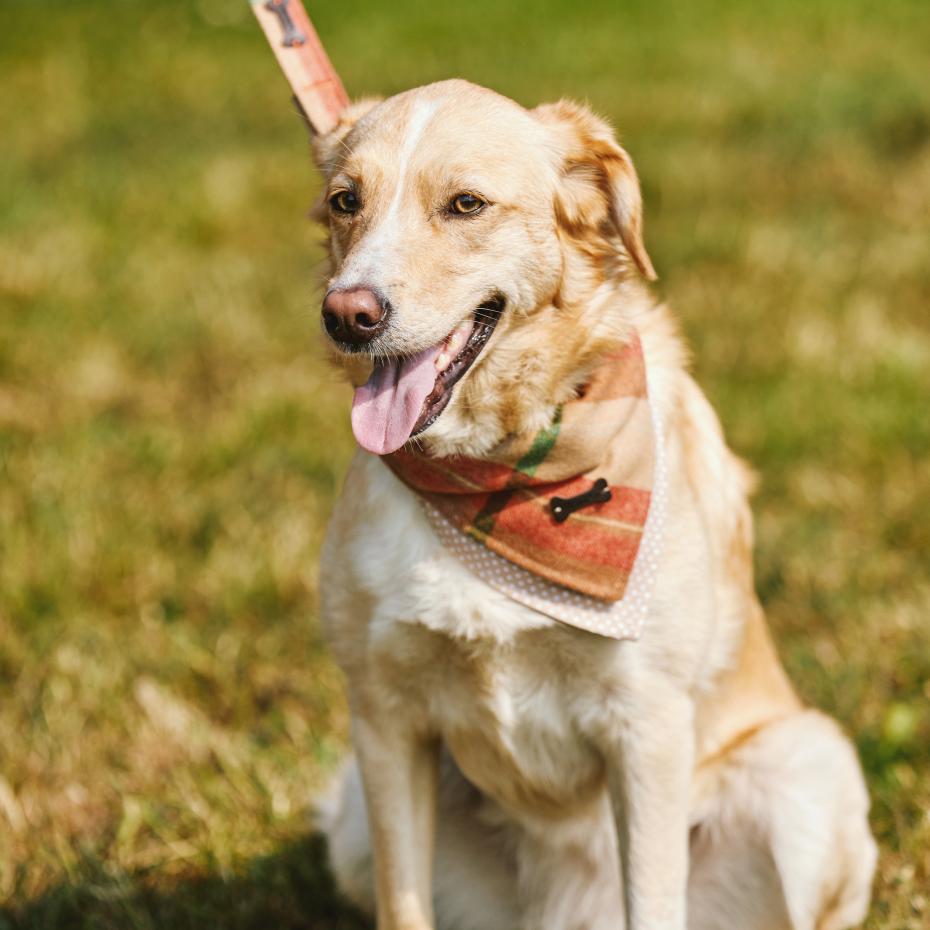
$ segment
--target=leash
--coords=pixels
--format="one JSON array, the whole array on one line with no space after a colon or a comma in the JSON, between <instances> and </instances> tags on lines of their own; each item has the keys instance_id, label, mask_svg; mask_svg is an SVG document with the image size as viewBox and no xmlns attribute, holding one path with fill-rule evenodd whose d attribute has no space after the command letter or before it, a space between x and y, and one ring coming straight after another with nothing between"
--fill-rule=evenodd
<instances>
[{"instance_id":1,"label":"leash","mask_svg":"<svg viewBox=\"0 0 930 930\"><path fill-rule=\"evenodd\" d=\"M300 0L250 0L250 4L294 93L294 99L315 134L324 135L336 126L342 113L349 104L349 98Z\"/></svg>"}]
</instances>

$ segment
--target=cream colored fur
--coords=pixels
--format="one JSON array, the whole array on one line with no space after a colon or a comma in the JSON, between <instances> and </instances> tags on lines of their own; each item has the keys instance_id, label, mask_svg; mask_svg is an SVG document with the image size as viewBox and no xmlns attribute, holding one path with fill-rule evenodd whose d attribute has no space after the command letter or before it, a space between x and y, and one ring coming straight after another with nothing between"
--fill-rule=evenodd
<instances>
[{"instance_id":1,"label":"cream colored fur","mask_svg":"<svg viewBox=\"0 0 930 930\"><path fill-rule=\"evenodd\" d=\"M432 453L481 455L511 430L539 427L582 382L596 357L636 326L643 341L652 400L663 412L671 478L669 524L660 577L643 636L638 642L617 642L559 624L515 603L474 577L440 545L415 498L375 456L357 454L329 526L321 567L321 609L332 650L347 677L355 751L325 816L335 874L346 895L377 915L378 930L837 930L854 925L866 913L875 858L862 775L850 744L831 720L801 706L778 663L753 589L747 471L726 447L717 418L684 367L684 350L668 314L637 279L654 273L643 243L639 190L632 164L603 121L567 102L530 111L489 91L455 80L358 106L315 148L329 192L352 183L364 204L358 217L329 217L333 286L378 286L396 307L387 335L375 351L409 354L441 339L493 291L508 302L490 343L455 391L452 403L421 440ZM438 209L461 190L480 193L490 204L480 217L449 220ZM357 358L338 358L357 382L371 363Z\"/></svg>"}]
</instances>

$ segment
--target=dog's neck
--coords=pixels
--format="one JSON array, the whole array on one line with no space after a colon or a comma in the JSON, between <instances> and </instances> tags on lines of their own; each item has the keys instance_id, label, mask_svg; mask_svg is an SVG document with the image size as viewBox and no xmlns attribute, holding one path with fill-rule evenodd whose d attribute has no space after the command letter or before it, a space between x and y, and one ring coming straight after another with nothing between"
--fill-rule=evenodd
<instances>
[{"instance_id":1,"label":"dog's neck","mask_svg":"<svg viewBox=\"0 0 930 930\"><path fill-rule=\"evenodd\" d=\"M551 420L557 406L577 396L602 358L630 340L635 309L653 301L644 286L632 277L617 275L608 279L591 277L583 293L569 294L562 292L556 298L527 312L512 308L514 319L505 319L485 353L459 388L456 397L435 425L415 443L431 456L482 458L510 435L531 432L544 428Z\"/></svg>"}]
</instances>

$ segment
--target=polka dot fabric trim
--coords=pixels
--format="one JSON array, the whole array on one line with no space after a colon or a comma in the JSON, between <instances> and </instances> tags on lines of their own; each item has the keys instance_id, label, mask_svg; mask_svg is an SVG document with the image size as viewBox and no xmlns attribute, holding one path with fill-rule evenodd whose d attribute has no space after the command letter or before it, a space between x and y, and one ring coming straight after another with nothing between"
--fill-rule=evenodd
<instances>
[{"instance_id":1,"label":"polka dot fabric trim","mask_svg":"<svg viewBox=\"0 0 930 930\"><path fill-rule=\"evenodd\" d=\"M637 640L642 632L655 584L664 537L668 490L667 462L662 426L656 413L652 408L656 455L653 490L642 538L623 599L615 602L602 601L545 580L498 555L456 528L430 503L421 498L428 519L444 546L478 577L513 600L549 617L581 629L618 640Z\"/></svg>"}]
</instances>

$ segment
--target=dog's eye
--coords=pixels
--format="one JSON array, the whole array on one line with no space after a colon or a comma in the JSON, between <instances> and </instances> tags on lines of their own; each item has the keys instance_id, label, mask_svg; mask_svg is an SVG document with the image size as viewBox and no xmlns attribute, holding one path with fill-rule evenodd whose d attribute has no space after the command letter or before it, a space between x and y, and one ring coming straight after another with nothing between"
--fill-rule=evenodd
<instances>
[{"instance_id":1,"label":"dog's eye","mask_svg":"<svg viewBox=\"0 0 930 930\"><path fill-rule=\"evenodd\" d=\"M476 195L468 193L462 193L453 198L449 205L449 211L454 214L461 215L470 215L478 213L487 203Z\"/></svg>"},{"instance_id":2,"label":"dog's eye","mask_svg":"<svg viewBox=\"0 0 930 930\"><path fill-rule=\"evenodd\" d=\"M332 194L329 198L329 205L334 212L345 214L354 214L360 209L360 203L356 194L349 190L341 190Z\"/></svg>"}]
</instances>

